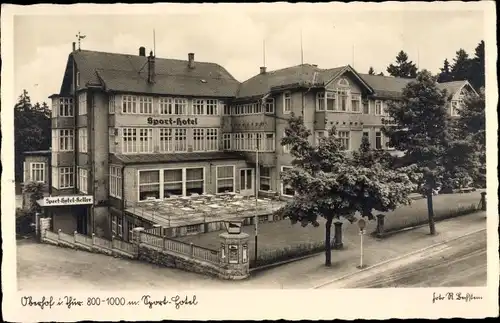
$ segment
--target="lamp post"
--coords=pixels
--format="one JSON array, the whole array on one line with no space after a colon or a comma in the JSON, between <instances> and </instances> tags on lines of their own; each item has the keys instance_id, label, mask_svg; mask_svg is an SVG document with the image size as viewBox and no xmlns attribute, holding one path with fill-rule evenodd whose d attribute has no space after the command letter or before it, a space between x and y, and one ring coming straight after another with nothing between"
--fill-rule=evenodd
<instances>
[{"instance_id":1,"label":"lamp post","mask_svg":"<svg viewBox=\"0 0 500 323\"><path fill-rule=\"evenodd\" d=\"M360 269L364 268L363 267L363 235L365 234L365 230L366 222L364 219L360 219L357 223L358 223L360 239L360 263L358 267Z\"/></svg>"}]
</instances>

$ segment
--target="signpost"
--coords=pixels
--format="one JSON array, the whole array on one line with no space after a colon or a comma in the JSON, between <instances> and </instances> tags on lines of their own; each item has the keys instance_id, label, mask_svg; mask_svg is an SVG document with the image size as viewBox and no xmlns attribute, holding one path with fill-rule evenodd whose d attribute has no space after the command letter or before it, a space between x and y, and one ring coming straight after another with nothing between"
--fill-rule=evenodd
<instances>
[{"instance_id":1,"label":"signpost","mask_svg":"<svg viewBox=\"0 0 500 323\"><path fill-rule=\"evenodd\" d=\"M358 267L360 269L364 268L363 267L363 235L365 234L365 230L366 222L364 219L360 219L357 223L360 230L359 232L360 238L360 263Z\"/></svg>"}]
</instances>

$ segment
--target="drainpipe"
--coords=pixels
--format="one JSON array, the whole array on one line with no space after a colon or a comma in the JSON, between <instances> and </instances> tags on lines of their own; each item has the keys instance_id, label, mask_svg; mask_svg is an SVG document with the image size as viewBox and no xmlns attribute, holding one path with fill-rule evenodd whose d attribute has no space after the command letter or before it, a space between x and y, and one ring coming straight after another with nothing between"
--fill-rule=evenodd
<instances>
[{"instance_id":1,"label":"drainpipe","mask_svg":"<svg viewBox=\"0 0 500 323\"><path fill-rule=\"evenodd\" d=\"M73 187L74 194L78 194L78 143L79 145L78 136L78 122L79 108L79 104L77 96L77 70L76 72L77 67L73 53L73 72L72 70L73 78L73 92L74 120L74 124L73 128L74 132L74 151L73 149L74 155L74 175L73 173L74 181L74 189Z\"/></svg>"},{"instance_id":2,"label":"drainpipe","mask_svg":"<svg viewBox=\"0 0 500 323\"><path fill-rule=\"evenodd\" d=\"M88 118L88 111L87 116L89 123L86 128L91 130L87 132L90 133L90 149L86 150L89 152L91 163L91 177L90 175L92 186L92 194L94 202L92 206L92 231L95 235L96 231L95 216L95 209L94 209L96 201L95 186L95 153L94 149L95 139L95 132L94 121L95 113L94 109L95 105L94 103L95 97L95 90L90 90L87 94L87 107L91 108L86 110L91 112L90 118Z\"/></svg>"}]
</instances>

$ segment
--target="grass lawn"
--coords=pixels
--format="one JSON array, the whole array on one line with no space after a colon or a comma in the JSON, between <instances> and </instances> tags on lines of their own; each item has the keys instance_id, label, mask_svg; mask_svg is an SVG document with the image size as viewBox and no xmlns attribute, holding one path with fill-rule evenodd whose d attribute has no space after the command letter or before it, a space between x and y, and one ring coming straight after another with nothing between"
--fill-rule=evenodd
<instances>
[{"instance_id":1,"label":"grass lawn","mask_svg":"<svg viewBox=\"0 0 500 323\"><path fill-rule=\"evenodd\" d=\"M308 248L315 246L321 247L324 241L325 232L324 221L320 221L321 225L317 228L310 225L303 227L299 224L292 225L288 219L282 221L259 224L258 230L258 259L267 258L283 249ZM426 199L415 200L410 206L402 207L392 212L386 213L385 227L389 229L403 228L410 226L417 221L421 221L427 219L427 204ZM434 211L437 219L445 219L450 212L473 204L478 205L480 198L480 193L478 191L470 193L438 195L434 197ZM221 232L220 231L197 235L175 238L179 240L192 243L214 249L218 249L220 244L218 236ZM356 224L351 224L347 221L344 221L343 230L343 239L344 245L348 248L349 240L357 239L359 230ZM250 260L254 261L254 225L242 227L243 232L248 233L251 237L249 242ZM376 225L376 220L367 222L366 231L368 233L375 231ZM332 239L334 235L334 227L332 224Z\"/></svg>"}]
</instances>

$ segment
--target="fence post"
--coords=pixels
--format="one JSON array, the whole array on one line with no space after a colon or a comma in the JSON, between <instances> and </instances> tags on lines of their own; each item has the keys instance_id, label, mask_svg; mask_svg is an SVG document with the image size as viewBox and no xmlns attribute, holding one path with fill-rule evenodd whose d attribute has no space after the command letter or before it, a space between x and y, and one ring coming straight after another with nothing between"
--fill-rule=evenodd
<instances>
[{"instance_id":1,"label":"fence post","mask_svg":"<svg viewBox=\"0 0 500 323\"><path fill-rule=\"evenodd\" d=\"M162 237L162 249L164 250L168 249L166 247L166 238L164 237Z\"/></svg>"},{"instance_id":2,"label":"fence post","mask_svg":"<svg viewBox=\"0 0 500 323\"><path fill-rule=\"evenodd\" d=\"M60 240L60 237L61 229L58 229L58 240Z\"/></svg>"},{"instance_id":3,"label":"fence post","mask_svg":"<svg viewBox=\"0 0 500 323\"><path fill-rule=\"evenodd\" d=\"M190 254L193 259L194 256L194 246L192 242L190 244Z\"/></svg>"},{"instance_id":4,"label":"fence post","mask_svg":"<svg viewBox=\"0 0 500 323\"><path fill-rule=\"evenodd\" d=\"M77 231L74 231L74 243L76 243L76 239Z\"/></svg>"},{"instance_id":5,"label":"fence post","mask_svg":"<svg viewBox=\"0 0 500 323\"><path fill-rule=\"evenodd\" d=\"M481 209L482 211L486 211L487 210L486 205L486 192L481 192Z\"/></svg>"},{"instance_id":6,"label":"fence post","mask_svg":"<svg viewBox=\"0 0 500 323\"><path fill-rule=\"evenodd\" d=\"M95 233L92 233L92 247L94 247L95 243Z\"/></svg>"}]
</instances>

